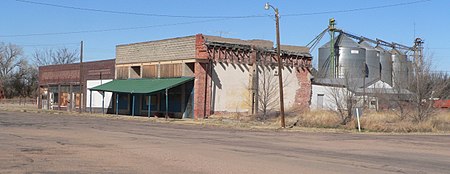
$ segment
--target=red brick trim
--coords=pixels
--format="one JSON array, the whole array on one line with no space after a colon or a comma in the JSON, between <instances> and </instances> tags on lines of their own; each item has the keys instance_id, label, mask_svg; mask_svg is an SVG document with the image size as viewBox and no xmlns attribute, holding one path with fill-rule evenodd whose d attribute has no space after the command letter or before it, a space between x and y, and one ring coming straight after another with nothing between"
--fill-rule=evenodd
<instances>
[{"instance_id":1,"label":"red brick trim","mask_svg":"<svg viewBox=\"0 0 450 174\"><path fill-rule=\"evenodd\" d=\"M310 103L311 99L312 92L312 87L310 78L310 74L307 68L297 68L296 74L297 80L298 78L299 88L296 92L295 103L296 107L301 108L309 108Z\"/></svg>"},{"instance_id":2,"label":"red brick trim","mask_svg":"<svg viewBox=\"0 0 450 174\"><path fill-rule=\"evenodd\" d=\"M207 118L211 113L211 70L210 63L204 63L196 62L194 66L194 74L195 78L194 87L194 119L200 119ZM195 47L196 51L196 59L208 59L207 48L204 42L204 38L202 34L196 34L196 43Z\"/></svg>"}]
</instances>

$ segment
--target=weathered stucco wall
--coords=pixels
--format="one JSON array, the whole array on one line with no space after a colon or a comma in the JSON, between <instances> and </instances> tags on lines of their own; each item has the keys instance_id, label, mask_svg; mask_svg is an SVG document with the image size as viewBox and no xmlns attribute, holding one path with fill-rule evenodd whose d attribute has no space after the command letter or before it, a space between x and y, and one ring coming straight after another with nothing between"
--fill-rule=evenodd
<instances>
[{"instance_id":1,"label":"weathered stucco wall","mask_svg":"<svg viewBox=\"0 0 450 174\"><path fill-rule=\"evenodd\" d=\"M333 91L341 90L343 88L334 87L319 85L312 85L312 95L310 108L313 109L333 110L337 110L336 103L333 97ZM318 102L319 95L323 95L322 106L321 108L320 105ZM334 93L338 93L336 92L334 92Z\"/></svg>"},{"instance_id":2,"label":"weathered stucco wall","mask_svg":"<svg viewBox=\"0 0 450 174\"><path fill-rule=\"evenodd\" d=\"M301 89L299 80L296 75L296 70L293 68L284 68L282 72L283 72L283 84L284 86L283 91L285 107L285 110L292 109L292 108L297 106L296 99L297 95L296 94L298 90L302 90ZM278 76L275 77L278 79Z\"/></svg>"},{"instance_id":3,"label":"weathered stucco wall","mask_svg":"<svg viewBox=\"0 0 450 174\"><path fill-rule=\"evenodd\" d=\"M259 66L259 72L258 76L259 82L258 81L259 87L259 94L261 94L265 91L267 93L274 93L273 99L274 97L276 101L276 104L271 105L267 108L275 111L279 111L279 87L278 89L279 81L279 77L275 73L279 70L275 66L273 70L270 70L266 67ZM285 110L293 109L293 108L298 106L296 98L297 90L301 90L300 83L299 79L297 77L297 73L295 68L285 68L282 70L283 80L283 86L284 104ZM263 90L264 78L266 85L266 90ZM272 90L267 90L273 86L275 88ZM262 103L258 103L260 108Z\"/></svg>"},{"instance_id":4,"label":"weathered stucco wall","mask_svg":"<svg viewBox=\"0 0 450 174\"><path fill-rule=\"evenodd\" d=\"M245 67L245 65L237 65L222 63L214 63L214 66L212 76L212 99L214 102L212 106L214 112L248 112L249 106L248 102L249 94L248 88L249 82L249 74L248 67Z\"/></svg>"},{"instance_id":5,"label":"weathered stucco wall","mask_svg":"<svg viewBox=\"0 0 450 174\"><path fill-rule=\"evenodd\" d=\"M239 65L223 63L215 63L214 65L212 77L212 99L214 102L212 106L214 113L231 112L248 112L251 107L250 83L251 79L249 71L252 68L248 65ZM297 71L293 68L286 68L283 70L284 96L285 110L299 107L298 103L297 94L299 90L303 90L301 86L300 80L297 76ZM269 86L275 88L271 90L265 90L267 92L273 93L274 103L267 106L274 111L279 111L279 99L278 80L278 76L275 76L275 71L273 70L268 71L266 66L265 70L260 66L258 69L258 79L259 93L262 94L264 90L263 86L263 80L266 79L266 84L270 82ZM261 102L258 106L261 107ZM310 91L310 89L306 89L305 90ZM308 85L306 88L310 88Z\"/></svg>"}]
</instances>

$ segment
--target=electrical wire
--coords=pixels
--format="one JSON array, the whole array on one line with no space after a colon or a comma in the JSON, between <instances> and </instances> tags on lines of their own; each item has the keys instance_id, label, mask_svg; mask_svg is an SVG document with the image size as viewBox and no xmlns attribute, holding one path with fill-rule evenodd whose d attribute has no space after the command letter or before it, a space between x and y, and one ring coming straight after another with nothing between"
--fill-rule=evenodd
<instances>
[{"instance_id":1,"label":"electrical wire","mask_svg":"<svg viewBox=\"0 0 450 174\"><path fill-rule=\"evenodd\" d=\"M200 19L198 18L205 19L230 19L249 18L256 18L267 17L267 15L263 14L258 15L236 16L200 16L178 15L159 14L151 13L147 13L133 12L121 11L105 10L101 9L87 8L70 6L54 4L24 0L15 0L18 2L33 4L38 5L54 7L61 8L76 10L88 11L105 13L116 14L126 15L145 16L158 17L179 18L193 18Z\"/></svg>"},{"instance_id":2,"label":"electrical wire","mask_svg":"<svg viewBox=\"0 0 450 174\"><path fill-rule=\"evenodd\" d=\"M62 8L78 10L91 11L98 12L119 14L132 15L148 16L161 17L184 18L206 18L210 20L193 21L177 23L165 24L146 26L135 27L119 28L105 29L89 30L73 31L63 32L41 33L22 34L8 35L0 35L0 37L22 37L37 36L60 35L74 34L89 33L93 33L115 31L133 30L140 29L161 27L182 25L211 22L229 19L256 18L254 17L266 17L269 15L258 15L236 16L197 16L175 15L157 14L132 12L118 11L107 10L88 8L75 7L62 5L38 2L26 0L15 0L19 2L40 5ZM430 1L432 0L420 0L411 2L386 5L361 8L352 9L346 10L341 10L307 13L291 14L281 15L286 17L293 16L300 16L315 15L335 13L341 13L359 11L376 9L408 5Z\"/></svg>"},{"instance_id":3,"label":"electrical wire","mask_svg":"<svg viewBox=\"0 0 450 174\"><path fill-rule=\"evenodd\" d=\"M22 44L15 44L23 47L39 47L52 46L67 45L76 45L80 44L79 42L75 43L74 42L72 43L62 43L46 44L26 44L20 45Z\"/></svg>"},{"instance_id":4,"label":"electrical wire","mask_svg":"<svg viewBox=\"0 0 450 174\"><path fill-rule=\"evenodd\" d=\"M162 27L173 26L184 25L200 23L204 23L216 21L227 20L225 19L211 19L209 20L193 21L187 22L175 23L163 24L146 26L134 27L117 28L107 29L87 30L76 31L60 32L40 33L23 34L9 35L0 35L0 37L6 38L13 37L21 37L38 36L59 35L75 34L90 33L106 32L113 31L135 30L140 29L153 28Z\"/></svg>"},{"instance_id":5,"label":"electrical wire","mask_svg":"<svg viewBox=\"0 0 450 174\"><path fill-rule=\"evenodd\" d=\"M433 48L425 48L428 49L443 50L448 50L446 49L450 50L450 47L433 47L435 48L431 47Z\"/></svg>"},{"instance_id":6,"label":"electrical wire","mask_svg":"<svg viewBox=\"0 0 450 174\"><path fill-rule=\"evenodd\" d=\"M285 17L294 16L305 16L316 15L329 14L340 13L344 13L360 11L371 10L384 8L388 8L392 7L409 5L426 2L430 1L432 0L419 0L417 1L409 2L393 4L377 6L367 7L351 9L343 10L337 10L318 12L300 13L294 14L290 14L280 15Z\"/></svg>"},{"instance_id":7,"label":"electrical wire","mask_svg":"<svg viewBox=\"0 0 450 174\"><path fill-rule=\"evenodd\" d=\"M88 11L105 13L116 14L128 15L143 16L160 17L179 18L195 18L199 19L200 18L205 19L209 18L210 19L229 19L250 18L256 18L267 17L267 14L250 15L238 16L201 16L179 15L170 15L166 14L146 13L135 12L119 11L107 10L101 9L87 8L70 6L54 4L24 0L15 0L18 2L46 6L61 8L76 10ZM432 0L418 0L416 1L401 3L376 6L359 8L343 10L337 10L318 12L301 13L293 14L281 14L280 16L286 17L293 16L302 16L317 15L335 13L345 13L358 11L371 10L385 8L400 6L410 5L420 3L431 1Z\"/></svg>"}]
</instances>

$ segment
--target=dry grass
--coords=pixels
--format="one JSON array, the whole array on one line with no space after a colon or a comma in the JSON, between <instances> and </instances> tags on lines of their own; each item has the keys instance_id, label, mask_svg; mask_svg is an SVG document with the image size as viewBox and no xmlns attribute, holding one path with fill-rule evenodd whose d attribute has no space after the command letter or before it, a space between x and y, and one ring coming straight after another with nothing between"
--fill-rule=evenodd
<instances>
[{"instance_id":1,"label":"dry grass","mask_svg":"<svg viewBox=\"0 0 450 174\"><path fill-rule=\"evenodd\" d=\"M440 111L429 120L418 123L408 119L400 119L398 115L393 112L375 112L365 111L364 115L361 118L361 126L363 131L368 132L394 132L398 133L421 132L450 132L450 111ZM346 125L341 125L339 117L334 112L321 110L323 111L288 112L286 116L286 126L293 128L315 128L335 130L352 131L357 129L357 120L355 119ZM280 117L271 117L270 119L261 121L254 116L248 116L244 114L234 113L230 113L228 114L215 115L210 118L206 122L217 124L227 125L233 127L245 127L249 128L259 126L257 127L270 128L280 128Z\"/></svg>"},{"instance_id":2,"label":"dry grass","mask_svg":"<svg viewBox=\"0 0 450 174\"><path fill-rule=\"evenodd\" d=\"M363 131L370 132L396 132L400 133L417 132L446 132L450 131L450 111L441 111L439 112L428 120L423 122L414 122L409 119L400 119L395 113L389 112L366 112L361 118L361 126ZM328 111L308 111L310 112L299 113L295 116L287 119L287 125L291 125L303 127L326 128L334 128L354 130L358 127L356 118L346 125L340 125L340 120L335 113Z\"/></svg>"},{"instance_id":3,"label":"dry grass","mask_svg":"<svg viewBox=\"0 0 450 174\"><path fill-rule=\"evenodd\" d=\"M295 117L289 117L288 116L286 125L292 125L305 127L326 128L337 128L340 126L339 122L340 122L339 118L332 112L328 111L310 111L308 112L304 112L299 114Z\"/></svg>"},{"instance_id":4,"label":"dry grass","mask_svg":"<svg viewBox=\"0 0 450 174\"><path fill-rule=\"evenodd\" d=\"M385 112L374 112L372 113L366 113L361 119L361 125L362 129L366 131L377 132L403 132L401 133L408 132L433 132L433 127L429 122L425 122L417 123L410 120L401 120L395 113ZM352 126L356 127L356 121L354 121Z\"/></svg>"},{"instance_id":5,"label":"dry grass","mask_svg":"<svg viewBox=\"0 0 450 174\"><path fill-rule=\"evenodd\" d=\"M435 117L431 118L429 122L431 123L433 127L439 131L450 131L450 110L446 110L448 111L443 111L438 113Z\"/></svg>"},{"instance_id":6,"label":"dry grass","mask_svg":"<svg viewBox=\"0 0 450 174\"><path fill-rule=\"evenodd\" d=\"M368 131L385 132L435 132L450 131L450 112L446 111L441 111L432 116L429 120L422 122L415 122L410 119L406 119L402 120L394 113L390 112L376 112L368 113L363 117L361 119L361 125L364 129Z\"/></svg>"}]
</instances>

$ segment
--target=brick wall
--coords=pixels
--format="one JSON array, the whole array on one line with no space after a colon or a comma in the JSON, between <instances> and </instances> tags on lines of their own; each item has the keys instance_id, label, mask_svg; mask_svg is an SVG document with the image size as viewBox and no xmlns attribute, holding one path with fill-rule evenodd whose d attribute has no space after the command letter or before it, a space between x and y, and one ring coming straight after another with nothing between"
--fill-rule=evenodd
<instances>
[{"instance_id":1,"label":"brick wall","mask_svg":"<svg viewBox=\"0 0 450 174\"><path fill-rule=\"evenodd\" d=\"M296 91L296 96L295 101L296 105L300 108L308 108L310 104L311 99L311 95L312 89L310 77L311 77L310 72L305 68L298 68L296 74L299 84L300 88ZM308 60L310 64L312 60Z\"/></svg>"},{"instance_id":2,"label":"brick wall","mask_svg":"<svg viewBox=\"0 0 450 174\"><path fill-rule=\"evenodd\" d=\"M80 71L79 73L80 67L79 63L75 63L73 64L55 65L43 66L39 67L39 83L42 87L42 85L53 84L76 83L80 81L79 79ZM103 79L114 79L115 73L115 62L113 58L109 60L103 60L99 61L87 62L83 63L83 81L89 80L93 80L100 79L100 72Z\"/></svg>"},{"instance_id":3,"label":"brick wall","mask_svg":"<svg viewBox=\"0 0 450 174\"><path fill-rule=\"evenodd\" d=\"M162 40L121 45L116 46L116 63L119 64L132 63L147 62L167 60L175 60L184 59L195 58L196 54L195 49L195 44L196 36L188 36L186 37L182 37Z\"/></svg>"},{"instance_id":4,"label":"brick wall","mask_svg":"<svg viewBox=\"0 0 450 174\"><path fill-rule=\"evenodd\" d=\"M75 82L79 81L79 74L80 76L79 69L79 65L78 63L76 64L56 65L45 66L39 67L39 84L42 85L50 84Z\"/></svg>"},{"instance_id":5,"label":"brick wall","mask_svg":"<svg viewBox=\"0 0 450 174\"><path fill-rule=\"evenodd\" d=\"M194 74L195 78L194 85L194 119L200 119L205 118L211 114L211 73L209 69L210 65L207 63L202 63L196 62L194 66ZM197 34L196 39L195 46L196 58L201 59L208 59L207 49L204 43L204 38L202 34Z\"/></svg>"}]
</instances>

